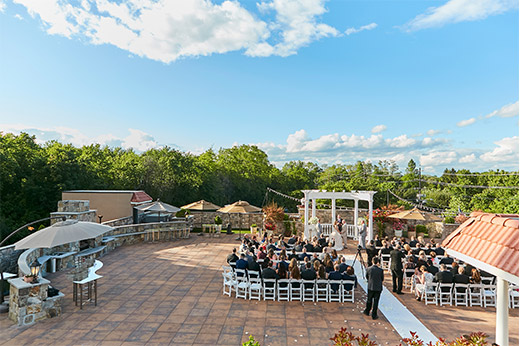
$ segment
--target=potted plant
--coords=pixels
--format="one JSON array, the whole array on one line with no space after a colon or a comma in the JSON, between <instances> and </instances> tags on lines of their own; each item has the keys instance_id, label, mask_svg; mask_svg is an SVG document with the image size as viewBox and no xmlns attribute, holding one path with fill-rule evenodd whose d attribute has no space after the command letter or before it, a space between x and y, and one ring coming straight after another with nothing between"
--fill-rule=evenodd
<instances>
[{"instance_id":1,"label":"potted plant","mask_svg":"<svg viewBox=\"0 0 520 346\"><path fill-rule=\"evenodd\" d=\"M397 237L401 237L403 236L403 232L404 224L401 220L397 219L393 222L392 228L393 226L394 234Z\"/></svg>"},{"instance_id":2,"label":"potted plant","mask_svg":"<svg viewBox=\"0 0 520 346\"><path fill-rule=\"evenodd\" d=\"M38 279L37 280L37 275L33 274L27 274L25 275L24 276L24 282L32 284L37 283Z\"/></svg>"},{"instance_id":3,"label":"potted plant","mask_svg":"<svg viewBox=\"0 0 520 346\"><path fill-rule=\"evenodd\" d=\"M222 229L222 220L220 216L218 214L214 219L215 227L215 231L218 233L220 233Z\"/></svg>"}]
</instances>

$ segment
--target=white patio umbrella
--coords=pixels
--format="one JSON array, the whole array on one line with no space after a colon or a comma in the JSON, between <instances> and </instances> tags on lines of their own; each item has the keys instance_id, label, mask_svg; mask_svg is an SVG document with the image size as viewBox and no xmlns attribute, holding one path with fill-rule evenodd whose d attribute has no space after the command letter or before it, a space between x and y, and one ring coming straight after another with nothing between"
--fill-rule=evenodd
<instances>
[{"instance_id":1,"label":"white patio umbrella","mask_svg":"<svg viewBox=\"0 0 520 346\"><path fill-rule=\"evenodd\" d=\"M113 229L113 227L97 223L80 221L69 219L70 220L61 221L32 234L15 243L15 250L33 248L50 248L64 244L81 240L95 238Z\"/></svg>"},{"instance_id":2,"label":"white patio umbrella","mask_svg":"<svg viewBox=\"0 0 520 346\"><path fill-rule=\"evenodd\" d=\"M181 210L179 208L160 201L158 198L157 201L151 203L146 205L137 207L137 209L141 210L142 211L157 212L159 221L160 221L160 216L161 212L164 213L171 214L176 213Z\"/></svg>"}]
</instances>

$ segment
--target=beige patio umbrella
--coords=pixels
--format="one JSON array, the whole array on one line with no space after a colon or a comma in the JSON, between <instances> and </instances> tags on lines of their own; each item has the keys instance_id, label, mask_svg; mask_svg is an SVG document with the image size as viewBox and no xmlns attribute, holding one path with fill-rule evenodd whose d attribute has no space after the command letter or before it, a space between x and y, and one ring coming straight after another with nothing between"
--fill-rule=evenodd
<instances>
[{"instance_id":1,"label":"beige patio umbrella","mask_svg":"<svg viewBox=\"0 0 520 346\"><path fill-rule=\"evenodd\" d=\"M185 205L180 208L184 209L202 211L214 211L220 209L221 207L210 202L204 200L200 200L200 201L195 202Z\"/></svg>"},{"instance_id":2,"label":"beige patio umbrella","mask_svg":"<svg viewBox=\"0 0 520 346\"><path fill-rule=\"evenodd\" d=\"M258 213L262 211L262 209L258 207L251 205L246 201L238 201L234 203L226 206L217 210L217 212L225 213L230 214L245 214ZM240 225L240 239L241 237L241 223Z\"/></svg>"},{"instance_id":3,"label":"beige patio umbrella","mask_svg":"<svg viewBox=\"0 0 520 346\"><path fill-rule=\"evenodd\" d=\"M52 225L30 235L15 243L15 250L33 248L50 248L64 244L81 240L95 238L113 229L113 227L97 223L80 221L70 219L63 221L57 222Z\"/></svg>"},{"instance_id":4,"label":"beige patio umbrella","mask_svg":"<svg viewBox=\"0 0 520 346\"><path fill-rule=\"evenodd\" d=\"M160 222L160 215L162 211L162 213L171 214L176 213L181 210L179 208L171 205L160 201L158 198L157 201L141 206L135 207L141 211L156 212L158 213L158 219Z\"/></svg>"},{"instance_id":5,"label":"beige patio umbrella","mask_svg":"<svg viewBox=\"0 0 520 346\"><path fill-rule=\"evenodd\" d=\"M204 212L208 212L215 211L221 208L221 207L213 203L204 200L200 200L200 201L195 202L185 205L181 207L183 209L196 211L201 212L200 223L201 228L203 228L204 220L206 213Z\"/></svg>"},{"instance_id":6,"label":"beige patio umbrella","mask_svg":"<svg viewBox=\"0 0 520 346\"><path fill-rule=\"evenodd\" d=\"M439 217L433 214L423 211L419 210L416 206L412 210L407 210L394 214L387 216L390 218L394 218L408 220L420 220L430 222L442 221L443 220Z\"/></svg>"}]
</instances>

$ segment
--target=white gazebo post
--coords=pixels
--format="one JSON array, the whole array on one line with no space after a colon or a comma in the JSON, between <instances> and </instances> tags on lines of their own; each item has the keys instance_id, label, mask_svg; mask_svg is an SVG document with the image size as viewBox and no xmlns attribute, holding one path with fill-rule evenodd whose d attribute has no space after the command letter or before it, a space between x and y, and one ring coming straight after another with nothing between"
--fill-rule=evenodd
<instances>
[{"instance_id":1,"label":"white gazebo post","mask_svg":"<svg viewBox=\"0 0 520 346\"><path fill-rule=\"evenodd\" d=\"M307 194L305 191L304 196L305 194L304 200L305 198L304 205L304 234L307 234L308 228L308 223L309 203L309 199Z\"/></svg>"},{"instance_id":2,"label":"white gazebo post","mask_svg":"<svg viewBox=\"0 0 520 346\"><path fill-rule=\"evenodd\" d=\"M312 200L312 217L316 217L316 200L314 197Z\"/></svg>"},{"instance_id":3,"label":"white gazebo post","mask_svg":"<svg viewBox=\"0 0 520 346\"><path fill-rule=\"evenodd\" d=\"M501 346L508 346L508 313L509 309L508 305L509 291L508 292L509 285L507 281L500 277L496 277L497 282L496 295L497 302L496 307L496 343Z\"/></svg>"},{"instance_id":4,"label":"white gazebo post","mask_svg":"<svg viewBox=\"0 0 520 346\"><path fill-rule=\"evenodd\" d=\"M369 212L368 225L369 230L368 233L368 241L372 240L374 239L373 232L373 195L371 195L369 201L369 209L368 214Z\"/></svg>"},{"instance_id":5,"label":"white gazebo post","mask_svg":"<svg viewBox=\"0 0 520 346\"><path fill-rule=\"evenodd\" d=\"M333 198L332 201L332 213L331 215L332 219L331 224L335 224L334 223L336 219L336 199Z\"/></svg>"},{"instance_id":6,"label":"white gazebo post","mask_svg":"<svg viewBox=\"0 0 520 346\"><path fill-rule=\"evenodd\" d=\"M356 229L357 230L358 222L358 199L355 199L354 202L355 203L354 208L354 226ZM356 235L358 232L358 230L357 232L356 230Z\"/></svg>"}]
</instances>

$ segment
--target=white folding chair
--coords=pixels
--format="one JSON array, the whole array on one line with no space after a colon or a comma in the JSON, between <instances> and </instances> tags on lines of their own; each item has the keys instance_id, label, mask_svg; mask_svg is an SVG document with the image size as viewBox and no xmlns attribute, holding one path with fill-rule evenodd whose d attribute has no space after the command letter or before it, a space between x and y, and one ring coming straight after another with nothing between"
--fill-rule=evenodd
<instances>
[{"instance_id":1,"label":"white folding chair","mask_svg":"<svg viewBox=\"0 0 520 346\"><path fill-rule=\"evenodd\" d=\"M271 300L275 301L276 299L276 279L263 279L263 291L264 301L267 300Z\"/></svg>"},{"instance_id":2,"label":"white folding chair","mask_svg":"<svg viewBox=\"0 0 520 346\"><path fill-rule=\"evenodd\" d=\"M247 299L247 298L249 291L249 282L245 270L241 269L235 269L236 279L237 283L236 290L236 298L240 298Z\"/></svg>"},{"instance_id":3,"label":"white folding chair","mask_svg":"<svg viewBox=\"0 0 520 346\"><path fill-rule=\"evenodd\" d=\"M483 289L482 284L469 284L468 287L468 295L469 305L470 307L474 306L478 306L482 307L483 305Z\"/></svg>"},{"instance_id":4,"label":"white folding chair","mask_svg":"<svg viewBox=\"0 0 520 346\"><path fill-rule=\"evenodd\" d=\"M222 273L223 277L223 294L231 297L232 293L236 288L237 283L233 273Z\"/></svg>"},{"instance_id":5,"label":"white folding chair","mask_svg":"<svg viewBox=\"0 0 520 346\"><path fill-rule=\"evenodd\" d=\"M519 287L515 285L511 284L509 286L509 307L514 309L519 307Z\"/></svg>"},{"instance_id":6,"label":"white folding chair","mask_svg":"<svg viewBox=\"0 0 520 346\"><path fill-rule=\"evenodd\" d=\"M228 266L222 265L223 272L226 274L234 272L233 271L233 270L231 266Z\"/></svg>"},{"instance_id":7,"label":"white folding chair","mask_svg":"<svg viewBox=\"0 0 520 346\"><path fill-rule=\"evenodd\" d=\"M425 303L425 305L432 304L438 305L438 293L437 288L435 284L431 284L433 285L426 285L424 290L422 293L422 297Z\"/></svg>"},{"instance_id":8,"label":"white folding chair","mask_svg":"<svg viewBox=\"0 0 520 346\"><path fill-rule=\"evenodd\" d=\"M317 302L322 301L327 302L329 298L328 296L329 290L329 280L320 279L316 281L316 286L315 284L316 292L316 300Z\"/></svg>"},{"instance_id":9,"label":"white folding chair","mask_svg":"<svg viewBox=\"0 0 520 346\"><path fill-rule=\"evenodd\" d=\"M342 280L341 290L342 302L352 302L352 304L355 300L354 291L354 285L356 283L352 280Z\"/></svg>"},{"instance_id":10,"label":"white folding chair","mask_svg":"<svg viewBox=\"0 0 520 346\"><path fill-rule=\"evenodd\" d=\"M248 270L247 273L249 279L254 278L260 278L260 273L257 271Z\"/></svg>"},{"instance_id":11,"label":"white folding chair","mask_svg":"<svg viewBox=\"0 0 520 346\"><path fill-rule=\"evenodd\" d=\"M315 299L315 280L302 280L303 284L302 291L303 301L314 301Z\"/></svg>"},{"instance_id":12,"label":"white folding chair","mask_svg":"<svg viewBox=\"0 0 520 346\"><path fill-rule=\"evenodd\" d=\"M410 289L410 292L413 292L413 278L415 271L414 269L405 269L404 274L403 282L403 286Z\"/></svg>"},{"instance_id":13,"label":"white folding chair","mask_svg":"<svg viewBox=\"0 0 520 346\"><path fill-rule=\"evenodd\" d=\"M439 305L441 306L450 304L449 305L451 306L453 302L452 303L453 291L453 284L451 283L438 283L437 288Z\"/></svg>"},{"instance_id":14,"label":"white folding chair","mask_svg":"<svg viewBox=\"0 0 520 346\"><path fill-rule=\"evenodd\" d=\"M382 254L381 257L381 268L384 270L389 270L390 258L390 254Z\"/></svg>"},{"instance_id":15,"label":"white folding chair","mask_svg":"<svg viewBox=\"0 0 520 346\"><path fill-rule=\"evenodd\" d=\"M253 299L260 300L261 300L262 290L263 290L262 285L261 279L258 277L249 277L249 300Z\"/></svg>"},{"instance_id":16,"label":"white folding chair","mask_svg":"<svg viewBox=\"0 0 520 346\"><path fill-rule=\"evenodd\" d=\"M492 306L496 306L496 285L490 284L484 284L483 287L483 295L484 307Z\"/></svg>"},{"instance_id":17,"label":"white folding chair","mask_svg":"<svg viewBox=\"0 0 520 346\"><path fill-rule=\"evenodd\" d=\"M342 281L340 280L329 280L329 302L342 302L342 290L341 285L342 287Z\"/></svg>"},{"instance_id":18,"label":"white folding chair","mask_svg":"<svg viewBox=\"0 0 520 346\"><path fill-rule=\"evenodd\" d=\"M455 306L468 306L468 295L469 297L468 286L470 285L459 283L455 283L453 289L454 298L455 302Z\"/></svg>"},{"instance_id":19,"label":"white folding chair","mask_svg":"<svg viewBox=\"0 0 520 346\"><path fill-rule=\"evenodd\" d=\"M490 285L494 283L494 279L496 278L492 277L489 277L485 276L487 277L481 277L482 284L486 285Z\"/></svg>"},{"instance_id":20,"label":"white folding chair","mask_svg":"<svg viewBox=\"0 0 520 346\"><path fill-rule=\"evenodd\" d=\"M290 301L290 288L289 284L290 280L288 279L279 279L277 282L277 293L278 301Z\"/></svg>"},{"instance_id":21,"label":"white folding chair","mask_svg":"<svg viewBox=\"0 0 520 346\"><path fill-rule=\"evenodd\" d=\"M290 281L290 300L293 301L301 301L302 299L302 280L298 280L292 279Z\"/></svg>"}]
</instances>

